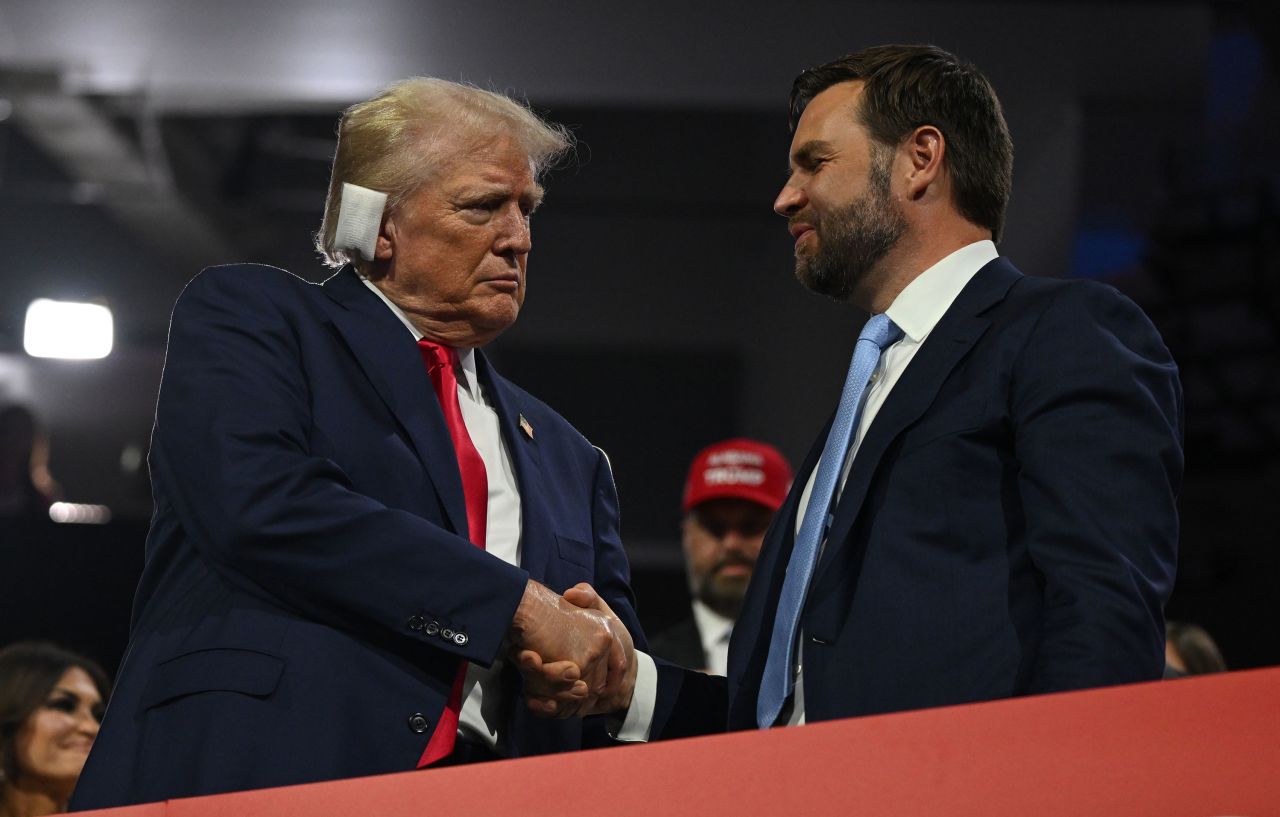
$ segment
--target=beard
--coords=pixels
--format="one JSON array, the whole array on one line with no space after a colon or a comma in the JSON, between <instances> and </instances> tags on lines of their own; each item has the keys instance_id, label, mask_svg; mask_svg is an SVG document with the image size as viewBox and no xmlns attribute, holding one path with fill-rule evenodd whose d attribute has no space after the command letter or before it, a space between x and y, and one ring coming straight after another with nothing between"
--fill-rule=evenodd
<instances>
[{"instance_id":1,"label":"beard","mask_svg":"<svg viewBox=\"0 0 1280 817\"><path fill-rule=\"evenodd\" d=\"M796 275L802 284L811 290L841 302L847 302L858 284L863 280L874 265L901 239L907 228L906 220L900 208L891 200L889 170L892 152L886 151L874 155L868 178L868 189L863 195L828 216L815 212L805 215L803 219L812 223L818 242L818 248L809 256L796 256Z\"/></svg>"},{"instance_id":2,"label":"beard","mask_svg":"<svg viewBox=\"0 0 1280 817\"><path fill-rule=\"evenodd\" d=\"M741 610L751 575L743 576L722 576L719 572L723 562L704 575L694 578L693 585L694 595L711 609L727 617L736 619ZM754 561L736 560L726 560L754 567Z\"/></svg>"}]
</instances>

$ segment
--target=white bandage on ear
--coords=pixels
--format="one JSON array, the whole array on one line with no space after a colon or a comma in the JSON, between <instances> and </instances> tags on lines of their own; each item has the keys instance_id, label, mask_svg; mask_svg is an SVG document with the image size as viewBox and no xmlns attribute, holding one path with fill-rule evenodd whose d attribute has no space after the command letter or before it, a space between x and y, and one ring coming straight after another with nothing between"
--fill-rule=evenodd
<instances>
[{"instance_id":1,"label":"white bandage on ear","mask_svg":"<svg viewBox=\"0 0 1280 817\"><path fill-rule=\"evenodd\" d=\"M374 261L376 244L386 200L387 194L344 182L336 229L335 244L336 249L357 250L365 260Z\"/></svg>"}]
</instances>

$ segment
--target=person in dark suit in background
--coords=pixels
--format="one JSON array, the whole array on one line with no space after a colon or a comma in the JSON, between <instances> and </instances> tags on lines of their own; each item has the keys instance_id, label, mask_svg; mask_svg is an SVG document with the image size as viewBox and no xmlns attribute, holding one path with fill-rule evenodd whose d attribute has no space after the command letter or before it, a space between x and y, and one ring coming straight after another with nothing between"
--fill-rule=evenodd
<instances>
[{"instance_id":1,"label":"person in dark suit in background","mask_svg":"<svg viewBox=\"0 0 1280 817\"><path fill-rule=\"evenodd\" d=\"M755 440L736 438L715 443L701 450L690 465L683 492L682 544L692 601L691 614L648 640L652 654L677 664L721 675L726 673L729 638L738 615L769 523L785 498L793 477L787 459L773 446Z\"/></svg>"},{"instance_id":2,"label":"person in dark suit in background","mask_svg":"<svg viewBox=\"0 0 1280 817\"><path fill-rule=\"evenodd\" d=\"M566 750L607 741L603 726L537 721L520 705L521 677L505 669L507 649L521 647L570 663L571 684L584 696L617 685L629 670L630 635L613 620L568 604L556 593L579 582L595 582L626 628L641 641L619 532L615 488L606 458L553 410L499 375L479 350L515 322L525 296L531 217L543 194L538 174L569 146L568 135L504 96L440 80L419 78L399 83L344 113L319 245L336 273L320 286L271 267L244 264L208 268L185 288L174 310L150 456L155 508L125 661L115 693L72 803L82 809Z\"/></svg>"},{"instance_id":3,"label":"person in dark suit in background","mask_svg":"<svg viewBox=\"0 0 1280 817\"><path fill-rule=\"evenodd\" d=\"M625 715L618 737L639 739L791 724L1160 678L1164 654L1163 607L1173 585L1178 527L1175 503L1182 475L1182 397L1175 364L1148 318L1128 299L1099 282L1026 277L996 251L1012 182L1012 144L995 91L975 67L932 45L873 47L800 74L791 94L790 176L774 205L795 238L796 275L808 288L871 314L857 342L837 412L814 444L768 534L731 641L727 681L640 658L635 692L583 704L535 695L528 706L549 716L608 708ZM605 610L608 605L583 589L569 598ZM537 675L537 662L524 658L524 671ZM848 349L806 351L844 357Z\"/></svg>"}]
</instances>

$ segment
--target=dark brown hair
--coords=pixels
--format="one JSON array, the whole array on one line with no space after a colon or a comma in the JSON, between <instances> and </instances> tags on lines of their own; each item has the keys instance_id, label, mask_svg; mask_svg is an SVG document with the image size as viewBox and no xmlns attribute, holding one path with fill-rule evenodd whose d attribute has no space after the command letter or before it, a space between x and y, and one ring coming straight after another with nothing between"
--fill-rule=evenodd
<instances>
[{"instance_id":1,"label":"dark brown hair","mask_svg":"<svg viewBox=\"0 0 1280 817\"><path fill-rule=\"evenodd\" d=\"M15 643L0 650L0 768L6 778L13 780L17 773L14 743L18 732L29 717L44 704L56 684L69 669L76 667L85 671L91 678L105 703L111 687L108 677L98 664L90 659L49 642L27 641Z\"/></svg>"},{"instance_id":2,"label":"dark brown hair","mask_svg":"<svg viewBox=\"0 0 1280 817\"><path fill-rule=\"evenodd\" d=\"M1207 631L1197 625L1169 620L1166 625L1166 637L1182 660L1188 675L1194 675L1227 671L1227 667L1219 649Z\"/></svg>"},{"instance_id":3,"label":"dark brown hair","mask_svg":"<svg viewBox=\"0 0 1280 817\"><path fill-rule=\"evenodd\" d=\"M886 45L869 48L802 72L794 81L790 101L790 127L794 131L806 106L817 94L838 83L857 80L864 83L858 119L876 141L893 149L917 128L928 124L939 129L945 140L946 165L953 184L955 206L965 218L992 231L994 240L1000 240L1011 187L1013 152L1012 143L999 101L988 81L976 67L933 45Z\"/></svg>"}]
</instances>

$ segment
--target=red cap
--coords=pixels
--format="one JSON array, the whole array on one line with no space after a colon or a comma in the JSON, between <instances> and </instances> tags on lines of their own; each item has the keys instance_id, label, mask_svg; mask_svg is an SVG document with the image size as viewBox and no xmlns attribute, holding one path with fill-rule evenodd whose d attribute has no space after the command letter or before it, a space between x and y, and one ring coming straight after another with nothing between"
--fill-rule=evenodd
<instances>
[{"instance_id":1,"label":"red cap","mask_svg":"<svg viewBox=\"0 0 1280 817\"><path fill-rule=\"evenodd\" d=\"M775 512L785 500L792 481L791 467L785 458L774 446L741 437L716 443L702 450L693 461L685 485L682 509L687 512L694 506L711 499L736 498L751 500Z\"/></svg>"}]
</instances>

